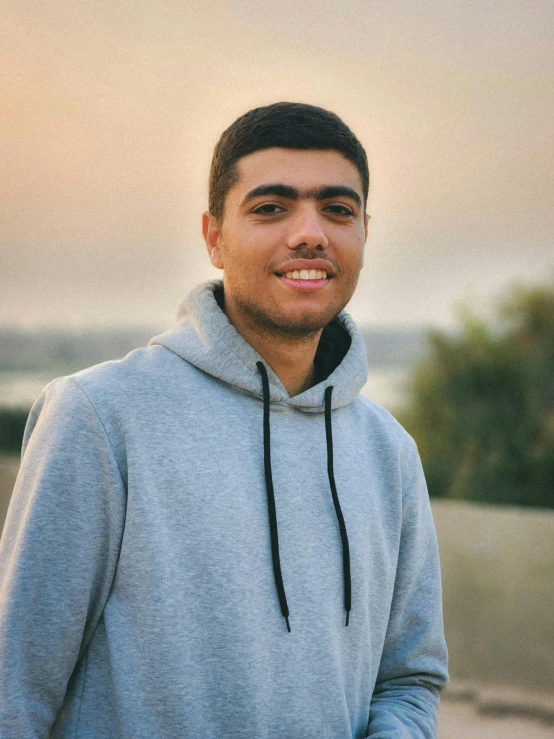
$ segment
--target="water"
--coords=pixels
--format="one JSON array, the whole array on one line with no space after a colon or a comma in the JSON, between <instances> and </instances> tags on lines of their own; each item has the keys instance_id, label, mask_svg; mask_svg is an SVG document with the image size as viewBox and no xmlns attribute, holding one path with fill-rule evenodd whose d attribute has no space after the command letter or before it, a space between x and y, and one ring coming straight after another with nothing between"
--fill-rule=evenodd
<instances>
[{"instance_id":1,"label":"water","mask_svg":"<svg viewBox=\"0 0 554 739\"><path fill-rule=\"evenodd\" d=\"M399 368L396 367L392 368L383 368L376 371L370 369L367 382L362 389L361 394L373 400L391 412L395 411L402 407L406 399L407 391L406 386L410 373L410 369L405 367Z\"/></svg>"},{"instance_id":2,"label":"water","mask_svg":"<svg viewBox=\"0 0 554 739\"><path fill-rule=\"evenodd\" d=\"M0 406L18 407L30 407L46 384L60 374L42 372L0 372ZM370 371L366 385L362 388L362 394L383 406L389 411L393 411L402 405L405 397L405 390L404 386L409 372L406 368L384 368L377 371Z\"/></svg>"},{"instance_id":3,"label":"water","mask_svg":"<svg viewBox=\"0 0 554 739\"><path fill-rule=\"evenodd\" d=\"M13 372L5 371L0 373L0 406L17 407L30 407L39 395L44 386L58 375L42 371L38 372Z\"/></svg>"}]
</instances>

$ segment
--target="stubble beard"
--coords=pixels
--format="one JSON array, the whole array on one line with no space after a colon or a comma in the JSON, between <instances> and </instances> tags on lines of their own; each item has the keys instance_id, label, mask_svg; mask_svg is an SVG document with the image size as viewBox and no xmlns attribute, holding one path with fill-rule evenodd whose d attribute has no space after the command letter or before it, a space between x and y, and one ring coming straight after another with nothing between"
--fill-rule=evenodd
<instances>
[{"instance_id":1,"label":"stubble beard","mask_svg":"<svg viewBox=\"0 0 554 739\"><path fill-rule=\"evenodd\" d=\"M286 314L277 303L273 302L269 309L263 309L258 305L235 294L233 298L235 307L245 324L255 333L271 338L299 343L308 342L332 321L339 312L343 310L355 288L355 283L348 297L344 302L336 300L317 313L307 312L294 318Z\"/></svg>"},{"instance_id":2,"label":"stubble beard","mask_svg":"<svg viewBox=\"0 0 554 739\"><path fill-rule=\"evenodd\" d=\"M310 340L333 319L339 310L335 311L332 307L322 316L305 313L294 320L284 314L276 305L271 312L263 310L256 305L239 299L235 296L234 302L244 321L252 330L270 337L298 341Z\"/></svg>"}]
</instances>

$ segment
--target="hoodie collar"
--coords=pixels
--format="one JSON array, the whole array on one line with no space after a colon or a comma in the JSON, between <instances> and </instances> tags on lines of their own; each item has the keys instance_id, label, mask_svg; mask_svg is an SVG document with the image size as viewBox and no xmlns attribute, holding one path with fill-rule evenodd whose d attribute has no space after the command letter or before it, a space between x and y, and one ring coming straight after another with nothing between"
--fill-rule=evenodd
<instances>
[{"instance_id":1,"label":"hoodie collar","mask_svg":"<svg viewBox=\"0 0 554 739\"><path fill-rule=\"evenodd\" d=\"M235 329L219 306L213 291L224 288L221 280L213 280L196 286L181 303L178 314L178 322L174 327L150 340L149 345L162 345L201 370L241 390L262 398L262 391L259 372L256 365L262 358ZM353 320L346 312L342 310L322 333L332 346L338 332L346 332L346 344L350 337L350 345L344 357L327 378L300 394L291 397L275 373L267 366L271 402L280 402L306 412L322 412L324 408L324 393L327 386L334 386L332 409L346 405L356 398L367 379L367 356L364 341Z\"/></svg>"}]
</instances>

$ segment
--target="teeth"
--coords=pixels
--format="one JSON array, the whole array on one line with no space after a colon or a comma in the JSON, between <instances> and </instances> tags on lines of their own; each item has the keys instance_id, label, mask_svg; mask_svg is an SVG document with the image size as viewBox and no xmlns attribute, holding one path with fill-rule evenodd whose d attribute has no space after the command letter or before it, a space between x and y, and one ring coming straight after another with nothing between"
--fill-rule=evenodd
<instances>
[{"instance_id":1,"label":"teeth","mask_svg":"<svg viewBox=\"0 0 554 739\"><path fill-rule=\"evenodd\" d=\"M303 269L299 271L297 270L287 272L285 275L288 279L292 279L305 281L326 279L327 275L325 271L312 269L312 270Z\"/></svg>"}]
</instances>

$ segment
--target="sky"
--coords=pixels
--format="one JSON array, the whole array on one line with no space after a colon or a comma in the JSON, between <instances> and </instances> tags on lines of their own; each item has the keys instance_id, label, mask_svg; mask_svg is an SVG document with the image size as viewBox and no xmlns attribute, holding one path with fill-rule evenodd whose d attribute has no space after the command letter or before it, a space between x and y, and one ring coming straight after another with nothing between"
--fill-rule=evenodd
<instances>
[{"instance_id":1,"label":"sky","mask_svg":"<svg viewBox=\"0 0 554 739\"><path fill-rule=\"evenodd\" d=\"M0 13L0 100L0 325L77 327L146 324L162 328L173 324L180 301L197 282L221 275L209 265L201 234L201 214L207 207L207 180L212 151L223 129L248 109L280 100L308 102L333 110L352 128L368 151L371 175L369 210L372 216L364 269L349 309L359 323L378 325L453 324L461 303L486 316L510 284L543 282L554 277L554 4L549 0L441 0L383 0L305 1L187 0L4 0Z\"/></svg>"}]
</instances>

